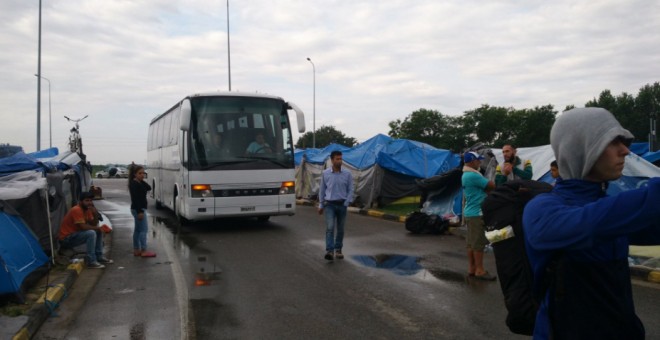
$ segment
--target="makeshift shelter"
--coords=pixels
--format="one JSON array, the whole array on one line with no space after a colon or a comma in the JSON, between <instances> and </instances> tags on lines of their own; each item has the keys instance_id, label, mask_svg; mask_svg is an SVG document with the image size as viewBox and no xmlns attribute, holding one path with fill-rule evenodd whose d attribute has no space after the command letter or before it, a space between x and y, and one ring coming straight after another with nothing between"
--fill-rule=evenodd
<instances>
[{"instance_id":1,"label":"makeshift shelter","mask_svg":"<svg viewBox=\"0 0 660 340\"><path fill-rule=\"evenodd\" d=\"M424 194L422 199L423 207L421 211L429 215L439 215L446 219L452 216L461 214L461 204L462 190L460 184L460 169L455 169L440 176L436 176L419 182ZM609 195L643 186L650 177L660 177L660 169L632 151L627 157L622 177L615 181L611 181L607 191ZM534 147L525 147L517 148L517 155L522 159L531 159L533 170L533 175L532 179L552 183L553 181L549 171L551 162L555 160L554 153L550 145ZM494 180L496 165L503 163L502 149L481 148L478 152L488 159L482 163L483 171L489 179ZM495 161L488 162L489 157L487 153L495 156ZM644 152L643 145L636 148Z\"/></svg>"},{"instance_id":2,"label":"makeshift shelter","mask_svg":"<svg viewBox=\"0 0 660 340\"><path fill-rule=\"evenodd\" d=\"M38 270L48 262L48 258L40 246L35 236L22 219L17 211L13 209L11 205L4 201L0 200L0 297L15 296L22 300L23 291L25 287L31 285L32 278L36 279L41 276L43 271Z\"/></svg>"},{"instance_id":3,"label":"makeshift shelter","mask_svg":"<svg viewBox=\"0 0 660 340\"><path fill-rule=\"evenodd\" d=\"M77 203L80 193L89 190L91 186L91 170L78 154L69 151L59 154L56 148L45 150L28 154L22 152L0 159L0 199L4 200L18 212L37 237L39 243L46 252L52 255L57 246L52 239L59 233L60 223L68 208Z\"/></svg>"},{"instance_id":4,"label":"makeshift shelter","mask_svg":"<svg viewBox=\"0 0 660 340\"><path fill-rule=\"evenodd\" d=\"M633 152L631 152L626 158L622 177L615 181L611 181L608 190L608 194L615 194L619 192L636 188L643 185L650 177L660 177L660 169L648 161ZM531 160L533 169L533 175L532 179L551 183L552 181L549 170L551 162L555 160L554 153L550 145L545 145L536 147L522 147L517 149L517 155L522 159L527 159ZM499 163L503 162L501 149L492 149Z\"/></svg>"},{"instance_id":5,"label":"makeshift shelter","mask_svg":"<svg viewBox=\"0 0 660 340\"><path fill-rule=\"evenodd\" d=\"M330 153L337 150L342 152L349 149L349 147L334 143L333 143L322 149L312 149L298 150L294 153L296 186L296 197L311 198L318 195L320 174L325 167L325 159L329 158Z\"/></svg>"},{"instance_id":6,"label":"makeshift shelter","mask_svg":"<svg viewBox=\"0 0 660 340\"><path fill-rule=\"evenodd\" d=\"M370 207L376 203L381 205L389 203L399 198L411 195L419 195L420 191L415 181L422 178L428 178L447 171L460 163L460 157L447 150L442 150L423 143L402 139L394 139L384 135L380 134L354 147L348 148L334 144L316 153L303 154L297 177L297 196L305 198L315 198L318 194L320 174L324 169L331 166L329 155L332 150L341 150L343 154L344 167L352 172L355 186L355 191L354 203L360 207Z\"/></svg>"}]
</instances>

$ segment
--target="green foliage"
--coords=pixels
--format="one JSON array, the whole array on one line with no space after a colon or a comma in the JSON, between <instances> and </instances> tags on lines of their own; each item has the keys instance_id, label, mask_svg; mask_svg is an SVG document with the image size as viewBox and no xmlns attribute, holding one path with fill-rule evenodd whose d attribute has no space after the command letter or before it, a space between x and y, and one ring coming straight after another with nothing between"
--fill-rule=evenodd
<instances>
[{"instance_id":1,"label":"green foliage","mask_svg":"<svg viewBox=\"0 0 660 340\"><path fill-rule=\"evenodd\" d=\"M357 144L357 140L355 138L346 136L345 134L338 130L333 126L322 126L316 130L315 141L316 148L323 148L332 143L335 143L351 147ZM311 148L313 145L314 136L312 131L308 131L300 137L295 145L296 148Z\"/></svg>"},{"instance_id":2,"label":"green foliage","mask_svg":"<svg viewBox=\"0 0 660 340\"><path fill-rule=\"evenodd\" d=\"M454 144L453 135L445 133L454 129L455 121L452 117L446 116L435 110L419 109L403 120L392 121L389 123L390 129L389 136L397 138L409 139L425 143L436 147L443 148Z\"/></svg>"},{"instance_id":3,"label":"green foliage","mask_svg":"<svg viewBox=\"0 0 660 340\"><path fill-rule=\"evenodd\" d=\"M602 91L598 98L594 98L585 104L586 107L602 107L612 112L619 122L635 136L635 140L643 142L648 140L649 128L649 117L653 114L657 115L660 108L660 83L657 82L652 85L647 84L640 89L636 97L624 92L617 96L613 95L610 90L606 90Z\"/></svg>"},{"instance_id":4,"label":"green foliage","mask_svg":"<svg viewBox=\"0 0 660 340\"><path fill-rule=\"evenodd\" d=\"M548 105L531 109L516 110L512 108L494 107L487 105L483 105L477 109L466 111L464 115L458 117L446 116L436 111L423 109L417 110L403 120L396 120L389 123L390 129L389 136L396 138L403 138L423 142L439 148L459 152L478 142L491 146L500 147L507 143L512 143L517 145L532 146L544 145L549 143L549 131L555 120L556 113L552 105Z\"/></svg>"},{"instance_id":5,"label":"green foliage","mask_svg":"<svg viewBox=\"0 0 660 340\"><path fill-rule=\"evenodd\" d=\"M461 116L447 116L437 111L421 108L415 111L403 120L399 119L389 122L389 136L423 142L439 148L460 152L477 143L481 143L493 147L501 147L506 144L529 147L549 144L549 134L558 113L551 104L535 107L531 109L520 109L491 106L484 103L481 107L467 111ZM602 91L598 97L586 102L585 107L602 107L612 112L622 125L633 133L636 141L647 141L649 133L649 118L653 116L660 119L660 83L656 81L653 85L648 84L641 88L636 96L624 92L616 96L609 90ZM576 105L567 105L563 111L574 109Z\"/></svg>"}]
</instances>

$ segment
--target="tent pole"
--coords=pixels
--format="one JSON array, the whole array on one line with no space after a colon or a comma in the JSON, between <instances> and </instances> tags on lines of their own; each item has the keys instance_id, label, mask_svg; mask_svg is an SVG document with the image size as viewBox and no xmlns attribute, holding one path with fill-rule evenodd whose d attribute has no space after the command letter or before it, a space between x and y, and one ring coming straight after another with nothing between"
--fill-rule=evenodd
<instances>
[{"instance_id":1,"label":"tent pole","mask_svg":"<svg viewBox=\"0 0 660 340\"><path fill-rule=\"evenodd\" d=\"M45 192L45 197L47 209L47 213L49 230L50 243L51 251L51 261L54 266L55 264L55 259L54 246L52 230L51 216L50 211L48 195L48 189L46 189Z\"/></svg>"}]
</instances>

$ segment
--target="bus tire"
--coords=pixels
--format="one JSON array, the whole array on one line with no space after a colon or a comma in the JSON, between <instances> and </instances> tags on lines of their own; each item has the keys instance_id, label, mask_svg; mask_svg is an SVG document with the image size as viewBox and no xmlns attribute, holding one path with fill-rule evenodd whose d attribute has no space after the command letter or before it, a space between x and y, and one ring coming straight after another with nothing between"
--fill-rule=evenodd
<instances>
[{"instance_id":1,"label":"bus tire","mask_svg":"<svg viewBox=\"0 0 660 340\"><path fill-rule=\"evenodd\" d=\"M178 191L175 187L174 191L173 204L173 209L177 220L181 225L186 224L189 222L188 220L179 213L177 203L176 203L178 195Z\"/></svg>"}]
</instances>

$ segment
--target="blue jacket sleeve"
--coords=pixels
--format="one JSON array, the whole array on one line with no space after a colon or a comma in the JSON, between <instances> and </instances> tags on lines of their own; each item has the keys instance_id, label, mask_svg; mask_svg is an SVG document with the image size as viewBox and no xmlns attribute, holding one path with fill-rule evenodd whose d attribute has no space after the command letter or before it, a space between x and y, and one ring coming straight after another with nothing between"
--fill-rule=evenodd
<instances>
[{"instance_id":1,"label":"blue jacket sleeve","mask_svg":"<svg viewBox=\"0 0 660 340\"><path fill-rule=\"evenodd\" d=\"M567 205L560 196L552 194L539 196L528 204L524 211L523 222L528 243L533 248L539 250L572 249L583 249L591 246L600 239L609 239L627 235L655 235L646 241L658 240L660 236L660 177L649 180L648 187L624 192L614 196L605 197L582 206Z\"/></svg>"}]
</instances>

